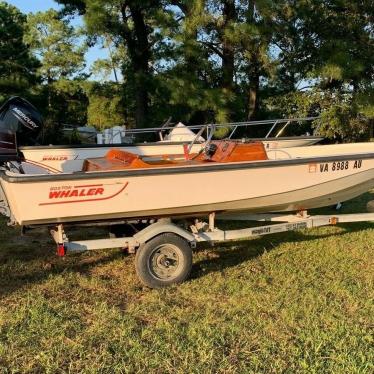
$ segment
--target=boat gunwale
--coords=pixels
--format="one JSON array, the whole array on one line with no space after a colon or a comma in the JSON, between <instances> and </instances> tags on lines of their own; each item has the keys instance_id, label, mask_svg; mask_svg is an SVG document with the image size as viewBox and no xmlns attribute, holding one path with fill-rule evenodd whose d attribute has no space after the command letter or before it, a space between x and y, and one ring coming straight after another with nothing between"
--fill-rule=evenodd
<instances>
[{"instance_id":1,"label":"boat gunwale","mask_svg":"<svg viewBox=\"0 0 374 374\"><path fill-rule=\"evenodd\" d=\"M54 174L29 174L9 175L6 170L0 170L0 178L9 183L30 183L52 181L79 180L92 179L100 178L101 179L107 179L115 177L139 177L155 175L201 173L205 172L235 170L262 168L270 168L276 166L282 167L292 165L312 164L339 161L361 160L368 159L374 159L374 152L370 153L360 153L340 155L312 157L303 157L287 159L252 161L245 161L225 163L210 163L195 165L164 167L129 169L110 171L78 172Z\"/></svg>"}]
</instances>

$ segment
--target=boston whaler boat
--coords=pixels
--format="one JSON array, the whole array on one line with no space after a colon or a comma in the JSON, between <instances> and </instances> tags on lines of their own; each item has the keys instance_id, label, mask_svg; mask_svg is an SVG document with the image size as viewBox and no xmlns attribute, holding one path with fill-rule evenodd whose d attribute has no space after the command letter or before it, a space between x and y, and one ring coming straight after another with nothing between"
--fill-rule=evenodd
<instances>
[{"instance_id":1,"label":"boston whaler boat","mask_svg":"<svg viewBox=\"0 0 374 374\"><path fill-rule=\"evenodd\" d=\"M120 149L111 149L102 157L90 157L85 160L81 171L55 174L25 174L21 164L24 156L17 150L6 151L1 155L2 166L0 173L0 211L9 218L12 224L27 226L45 225L54 226L53 234L61 256L68 250L74 250L125 247L137 253L136 267L141 280L148 286L159 287L183 281L189 274L191 267L191 246L200 241L224 240L340 222L345 219L338 217L321 218L312 222L305 214L306 209L326 206L354 198L374 187L374 143L369 143L299 147L267 151L261 142L242 143L230 140L216 141L209 139L204 143L196 145L201 129L193 141L184 146L182 154L139 155ZM296 223L267 226L245 230L222 231L215 228L214 221L215 215L274 213L302 211ZM114 224L121 225L142 223L144 228L130 237L78 242L69 242L62 226L83 224ZM34 109L19 105L15 102L2 120L3 131L2 139L32 136L41 127L41 119ZM188 230L174 223L182 220L195 219ZM196 218L209 216L209 224L204 224ZM364 215L349 220L366 220L374 218ZM9 150L10 144L3 148Z\"/></svg>"}]
</instances>

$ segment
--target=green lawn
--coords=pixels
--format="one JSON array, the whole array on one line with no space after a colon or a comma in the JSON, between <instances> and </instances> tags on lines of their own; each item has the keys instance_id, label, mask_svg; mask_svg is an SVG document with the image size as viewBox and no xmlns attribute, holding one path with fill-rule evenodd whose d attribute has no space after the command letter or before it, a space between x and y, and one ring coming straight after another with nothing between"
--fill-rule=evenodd
<instances>
[{"instance_id":1,"label":"green lawn","mask_svg":"<svg viewBox=\"0 0 374 374\"><path fill-rule=\"evenodd\" d=\"M116 250L71 255L63 259L55 257L53 244L45 230L34 231L27 237L19 237L17 229L7 228L5 220L0 220L0 372L113 373L117 372L172 373L373 373L374 290L374 223L351 224L275 235L200 249L195 255L192 279L182 285L163 290L150 290L142 287L135 275L133 257ZM363 211L366 201L373 198L371 193L345 205L342 212Z\"/></svg>"}]
</instances>

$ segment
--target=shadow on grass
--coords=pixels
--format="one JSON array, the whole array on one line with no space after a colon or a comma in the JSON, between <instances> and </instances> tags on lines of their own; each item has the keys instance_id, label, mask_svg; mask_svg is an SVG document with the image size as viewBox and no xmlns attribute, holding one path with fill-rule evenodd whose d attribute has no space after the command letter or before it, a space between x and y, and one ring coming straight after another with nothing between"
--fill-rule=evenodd
<instances>
[{"instance_id":1,"label":"shadow on grass","mask_svg":"<svg viewBox=\"0 0 374 374\"><path fill-rule=\"evenodd\" d=\"M110 263L124 257L123 251L106 251L96 252L88 256L77 254L68 256L64 258L58 258L52 250L46 251L46 248L54 248L54 244L48 237L48 232L33 233L29 238L18 239L9 234L9 228L2 239L12 240L0 255L0 298L9 295L17 291L45 281L51 276L72 272L83 274L89 274L95 267ZM208 258L199 261L194 264L191 278L196 279L203 277L210 273L219 272L261 256L266 251L276 249L280 243L285 242L296 243L331 237L373 228L373 224L366 222L345 224L338 225L345 231L334 233L328 233L314 234L297 231L282 233L246 240L234 241L216 244L216 248L204 243L196 251L207 250ZM23 244L17 247L17 242ZM231 224L227 225L231 228Z\"/></svg>"},{"instance_id":2,"label":"shadow on grass","mask_svg":"<svg viewBox=\"0 0 374 374\"><path fill-rule=\"evenodd\" d=\"M12 236L13 229L5 228L1 234L0 239L4 244L0 246L0 297L4 297L13 293L20 289L40 283L46 280L51 276L71 272L82 274L89 274L95 267L105 265L125 256L124 252L120 250L116 251L105 251L95 252L88 255L83 253L71 254L63 258L57 257L55 251L56 246L46 229L39 229L30 232L28 236L19 236L16 230Z\"/></svg>"},{"instance_id":3,"label":"shadow on grass","mask_svg":"<svg viewBox=\"0 0 374 374\"><path fill-rule=\"evenodd\" d=\"M227 269L256 258L265 253L276 249L280 243L288 242L293 243L307 242L312 240L335 237L351 233L373 228L373 224L368 222L341 224L337 226L345 230L341 232L312 235L314 234L306 234L301 231L295 231L275 234L263 237L259 237L251 240L243 240L220 243L216 245L217 249L206 244L200 246L196 251L202 251L211 248L213 256L209 256L209 258L201 260L195 263L192 273L191 278L196 279L203 277L210 273L220 272Z\"/></svg>"}]
</instances>

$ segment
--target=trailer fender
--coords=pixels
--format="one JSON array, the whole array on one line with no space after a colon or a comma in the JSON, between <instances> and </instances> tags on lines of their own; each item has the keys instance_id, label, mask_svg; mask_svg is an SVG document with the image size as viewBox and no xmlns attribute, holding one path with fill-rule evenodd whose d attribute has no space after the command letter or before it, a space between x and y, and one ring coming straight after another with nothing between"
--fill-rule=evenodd
<instances>
[{"instance_id":1,"label":"trailer fender","mask_svg":"<svg viewBox=\"0 0 374 374\"><path fill-rule=\"evenodd\" d=\"M163 222L157 222L150 225L134 235L134 239L140 244L142 244L161 234L168 233L173 233L183 238L191 243L195 243L195 238L193 234L182 228L170 222L167 223Z\"/></svg>"}]
</instances>

